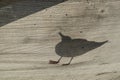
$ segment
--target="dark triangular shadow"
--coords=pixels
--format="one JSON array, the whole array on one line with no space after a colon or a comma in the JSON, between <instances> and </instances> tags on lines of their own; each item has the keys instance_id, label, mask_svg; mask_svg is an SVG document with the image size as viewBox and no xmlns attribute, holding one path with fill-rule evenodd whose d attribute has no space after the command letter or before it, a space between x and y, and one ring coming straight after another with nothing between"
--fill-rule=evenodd
<instances>
[{"instance_id":1,"label":"dark triangular shadow","mask_svg":"<svg viewBox=\"0 0 120 80\"><path fill-rule=\"evenodd\" d=\"M7 6L14 3L21 1L22 0L0 0L0 8L5 7L3 6Z\"/></svg>"},{"instance_id":2,"label":"dark triangular shadow","mask_svg":"<svg viewBox=\"0 0 120 80\"><path fill-rule=\"evenodd\" d=\"M0 27L7 24L11 22L19 19L34 13L50 7L53 6L54 6L65 1L68 1L66 0L0 0Z\"/></svg>"}]
</instances>

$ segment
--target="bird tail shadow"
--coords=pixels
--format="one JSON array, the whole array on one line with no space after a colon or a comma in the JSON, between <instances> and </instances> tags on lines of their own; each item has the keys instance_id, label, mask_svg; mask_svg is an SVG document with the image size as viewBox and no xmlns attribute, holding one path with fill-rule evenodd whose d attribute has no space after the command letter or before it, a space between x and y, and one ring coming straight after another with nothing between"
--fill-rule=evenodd
<instances>
[{"instance_id":1,"label":"bird tail shadow","mask_svg":"<svg viewBox=\"0 0 120 80\"><path fill-rule=\"evenodd\" d=\"M99 43L104 44L108 42L108 40L104 41Z\"/></svg>"},{"instance_id":2,"label":"bird tail shadow","mask_svg":"<svg viewBox=\"0 0 120 80\"><path fill-rule=\"evenodd\" d=\"M98 47L108 42L108 40L102 42L98 42L98 44L96 44Z\"/></svg>"}]
</instances>

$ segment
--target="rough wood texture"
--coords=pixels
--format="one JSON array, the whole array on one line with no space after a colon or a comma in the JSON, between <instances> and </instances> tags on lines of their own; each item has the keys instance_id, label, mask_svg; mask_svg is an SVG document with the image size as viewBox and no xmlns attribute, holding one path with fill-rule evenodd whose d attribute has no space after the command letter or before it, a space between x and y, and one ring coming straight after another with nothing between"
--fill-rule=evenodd
<instances>
[{"instance_id":1,"label":"rough wood texture","mask_svg":"<svg viewBox=\"0 0 120 80\"><path fill-rule=\"evenodd\" d=\"M6 4L0 8L0 80L120 80L120 52L120 37L119 39L120 33L120 15L119 17L120 9L120 0L70 0L63 2L55 2L57 3L49 2L39 2L39 0L25 0L17 2ZM55 54L54 48L56 44L61 40L57 32L61 32L74 38L83 38L88 40L97 41L102 41L109 40L109 42L102 46L85 54L74 59L71 65L62 67L61 64L53 65L47 63L51 59L57 60L60 57ZM64 58L61 63L69 61L65 58Z\"/></svg>"}]
</instances>

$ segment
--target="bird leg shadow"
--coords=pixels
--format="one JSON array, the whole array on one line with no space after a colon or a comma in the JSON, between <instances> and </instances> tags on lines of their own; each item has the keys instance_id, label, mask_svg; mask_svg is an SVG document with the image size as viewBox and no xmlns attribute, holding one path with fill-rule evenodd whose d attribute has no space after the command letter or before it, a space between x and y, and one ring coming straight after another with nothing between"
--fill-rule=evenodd
<instances>
[{"instance_id":1,"label":"bird leg shadow","mask_svg":"<svg viewBox=\"0 0 120 80\"><path fill-rule=\"evenodd\" d=\"M55 61L51 60L50 59L49 64L55 64L59 63L62 58L61 56L58 60L59 61Z\"/></svg>"},{"instance_id":2,"label":"bird leg shadow","mask_svg":"<svg viewBox=\"0 0 120 80\"><path fill-rule=\"evenodd\" d=\"M64 66L70 65L70 64L73 59L73 57L72 57L69 62L70 63L64 64L61 65Z\"/></svg>"},{"instance_id":3,"label":"bird leg shadow","mask_svg":"<svg viewBox=\"0 0 120 80\"><path fill-rule=\"evenodd\" d=\"M50 59L49 64L58 64L62 58L61 56L58 60L59 61L55 61L51 60ZM69 62L70 63L62 64L62 66L65 66L70 65L70 64L73 59L73 57L72 57Z\"/></svg>"}]
</instances>

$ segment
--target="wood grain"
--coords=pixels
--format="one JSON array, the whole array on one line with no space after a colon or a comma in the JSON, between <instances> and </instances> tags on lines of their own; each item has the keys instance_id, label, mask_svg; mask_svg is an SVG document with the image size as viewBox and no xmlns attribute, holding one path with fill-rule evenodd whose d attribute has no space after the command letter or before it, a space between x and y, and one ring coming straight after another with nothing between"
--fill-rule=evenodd
<instances>
[{"instance_id":1,"label":"wood grain","mask_svg":"<svg viewBox=\"0 0 120 80\"><path fill-rule=\"evenodd\" d=\"M0 66L0 80L63 80L101 80L115 80L115 79L119 80L120 62L119 55L120 57L120 43L119 45L120 37L119 39L120 33L120 15L119 17L120 9L120 1L118 0L70 0L45 8L41 10L35 10L40 8L40 5L44 6L45 5L40 3L36 0L25 0L22 2L16 2L11 4L11 2L7 5L1 7L0 10ZM74 38L83 38L89 40L98 41L102 41L109 40L109 42L101 47L87 53L87 54L77 57L73 60L72 64L68 66L61 66L61 64L55 65L48 64L48 60L52 59L56 60L60 57L55 54L54 48L56 44L61 40L57 32L61 32ZM64 58L61 62L62 63L68 62L68 58ZM105 73L106 74L98 75L101 73ZM20 16L25 14L25 16ZM29 10L29 15L28 13Z\"/></svg>"}]
</instances>

